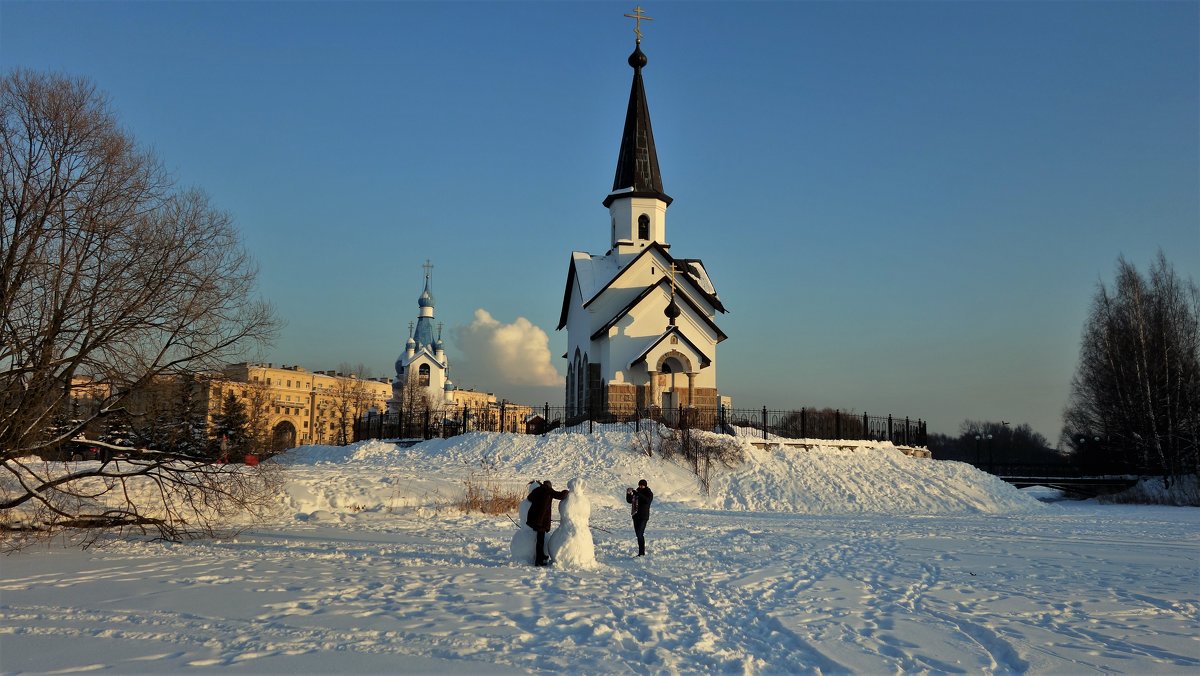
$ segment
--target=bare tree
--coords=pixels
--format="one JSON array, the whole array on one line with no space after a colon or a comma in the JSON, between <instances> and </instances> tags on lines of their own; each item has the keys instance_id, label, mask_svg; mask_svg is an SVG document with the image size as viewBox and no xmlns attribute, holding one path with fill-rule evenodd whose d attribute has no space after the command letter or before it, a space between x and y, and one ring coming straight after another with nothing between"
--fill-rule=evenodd
<instances>
[{"instance_id":1,"label":"bare tree","mask_svg":"<svg viewBox=\"0 0 1200 676\"><path fill-rule=\"evenodd\" d=\"M352 442L351 433L354 423L366 409L364 403L368 398L365 382L363 380L366 370L362 364L352 367L345 363L339 365L333 391L335 397L332 414L337 429L336 444L344 445Z\"/></svg>"},{"instance_id":2,"label":"bare tree","mask_svg":"<svg viewBox=\"0 0 1200 676\"><path fill-rule=\"evenodd\" d=\"M1097 464L1140 472L1157 473L1167 477L1200 472L1198 441L1200 437L1200 292L1193 280L1182 281L1161 252L1146 277L1122 257L1118 262L1114 289L1099 285L1083 334L1080 359L1066 413L1062 440L1081 464Z\"/></svg>"},{"instance_id":3,"label":"bare tree","mask_svg":"<svg viewBox=\"0 0 1200 676\"><path fill-rule=\"evenodd\" d=\"M248 423L248 431L253 450L265 454L271 454L282 449L275 448L271 423L271 410L273 403L271 389L263 382L250 381L237 384L242 389Z\"/></svg>"},{"instance_id":4,"label":"bare tree","mask_svg":"<svg viewBox=\"0 0 1200 676\"><path fill-rule=\"evenodd\" d=\"M87 80L18 70L0 78L0 403L0 518L23 527L47 530L66 525L154 528L165 537L204 530L211 523L199 513L216 505L253 505L258 495L244 472L213 466L167 450L144 454L139 460L99 466L39 468L29 457L47 452L99 420L121 413L128 397L162 375L196 373L224 365L274 333L278 323L271 308L252 295L257 272L227 214L213 207L202 191L177 191L155 157L120 127L105 98ZM69 404L73 379L87 378L102 395L97 410L62 427L49 424ZM156 483L158 511L147 512L127 483L135 480Z\"/></svg>"}]
</instances>

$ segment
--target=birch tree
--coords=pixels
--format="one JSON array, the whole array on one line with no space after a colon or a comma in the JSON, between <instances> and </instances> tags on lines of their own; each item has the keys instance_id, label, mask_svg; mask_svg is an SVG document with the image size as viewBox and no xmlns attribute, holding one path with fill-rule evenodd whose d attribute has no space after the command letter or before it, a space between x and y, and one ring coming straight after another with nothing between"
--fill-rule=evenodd
<instances>
[{"instance_id":1,"label":"birch tree","mask_svg":"<svg viewBox=\"0 0 1200 676\"><path fill-rule=\"evenodd\" d=\"M1194 281L1181 279L1161 251L1145 277L1123 257L1118 260L1114 287L1099 285L1083 332L1079 363L1065 414L1064 443L1081 463L1171 477L1199 472L1197 442L1200 435L1200 294Z\"/></svg>"}]
</instances>

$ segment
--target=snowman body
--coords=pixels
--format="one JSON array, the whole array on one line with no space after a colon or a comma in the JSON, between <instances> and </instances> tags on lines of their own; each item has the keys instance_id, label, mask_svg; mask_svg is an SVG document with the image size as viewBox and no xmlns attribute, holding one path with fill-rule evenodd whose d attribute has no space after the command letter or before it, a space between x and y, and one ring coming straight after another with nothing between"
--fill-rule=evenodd
<instances>
[{"instance_id":1,"label":"snowman body","mask_svg":"<svg viewBox=\"0 0 1200 676\"><path fill-rule=\"evenodd\" d=\"M568 481L568 496L559 503L560 522L558 527L549 537L548 548L556 566L580 568L596 567L594 544L589 524L591 509L591 504L586 492L584 481L578 477Z\"/></svg>"}]
</instances>

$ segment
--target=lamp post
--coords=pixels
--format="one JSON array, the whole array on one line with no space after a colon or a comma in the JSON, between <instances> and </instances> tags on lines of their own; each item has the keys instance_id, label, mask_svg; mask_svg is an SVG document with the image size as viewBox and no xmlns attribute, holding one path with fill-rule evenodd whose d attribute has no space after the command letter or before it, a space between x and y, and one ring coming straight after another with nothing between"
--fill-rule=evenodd
<instances>
[{"instance_id":1,"label":"lamp post","mask_svg":"<svg viewBox=\"0 0 1200 676\"><path fill-rule=\"evenodd\" d=\"M979 467L981 463L980 454L980 442L986 440L989 442L989 472L990 474L991 460L991 447L990 442L993 437L991 434L980 433L975 436L976 444L976 461L975 466Z\"/></svg>"},{"instance_id":2,"label":"lamp post","mask_svg":"<svg viewBox=\"0 0 1200 676\"><path fill-rule=\"evenodd\" d=\"M1097 435L1090 436L1081 434L1077 437L1078 445L1078 450L1082 455L1086 444L1093 444L1092 449L1093 454L1097 452L1101 437ZM1083 460L1094 471L1099 464L1099 459L1093 457L1089 459L1085 454ZM1103 473L1103 469L1102 471L1098 473Z\"/></svg>"}]
</instances>

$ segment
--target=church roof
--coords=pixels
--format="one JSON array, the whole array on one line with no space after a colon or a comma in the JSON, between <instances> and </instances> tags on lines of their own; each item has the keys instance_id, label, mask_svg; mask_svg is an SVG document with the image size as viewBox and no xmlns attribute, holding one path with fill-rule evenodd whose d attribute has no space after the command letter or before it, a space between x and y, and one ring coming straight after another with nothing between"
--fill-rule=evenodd
<instances>
[{"instance_id":1,"label":"church roof","mask_svg":"<svg viewBox=\"0 0 1200 676\"><path fill-rule=\"evenodd\" d=\"M670 326L659 336L650 342L644 350L642 350L636 358L630 362L630 368L646 360L647 356L663 341L670 336L675 335L689 347L694 352L702 358L701 368L705 368L712 364L711 358L706 355L691 341L687 337L677 326Z\"/></svg>"},{"instance_id":2,"label":"church roof","mask_svg":"<svg viewBox=\"0 0 1200 676\"><path fill-rule=\"evenodd\" d=\"M612 191L603 202L606 208L615 200L622 197L649 197L659 199L669 205L673 199L664 193L641 71L648 61L638 44L628 61L634 72Z\"/></svg>"},{"instance_id":3,"label":"church roof","mask_svg":"<svg viewBox=\"0 0 1200 676\"><path fill-rule=\"evenodd\" d=\"M590 336L590 340L596 340L602 336L635 308L656 289L663 287L669 289L670 285L669 278L663 276L657 283L647 287L618 312L613 317ZM702 320L718 335L717 342L725 340L729 337L685 294L677 294L676 299L682 299L693 311L694 315Z\"/></svg>"},{"instance_id":4,"label":"church roof","mask_svg":"<svg viewBox=\"0 0 1200 676\"><path fill-rule=\"evenodd\" d=\"M638 259L657 251L669 266L673 262L684 274L676 278L681 282L686 281L689 286L717 310L723 313L728 312L719 298L702 262L697 259L674 259L661 244L654 242L647 247L631 262L621 268L616 256L595 257L586 252L572 252L558 330L565 327L569 311L573 282L578 282L583 307L587 307L620 279L624 272L634 269Z\"/></svg>"}]
</instances>

